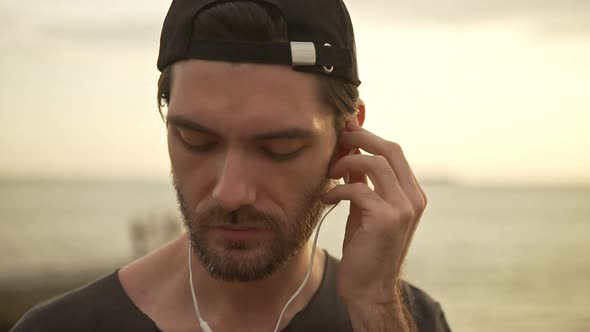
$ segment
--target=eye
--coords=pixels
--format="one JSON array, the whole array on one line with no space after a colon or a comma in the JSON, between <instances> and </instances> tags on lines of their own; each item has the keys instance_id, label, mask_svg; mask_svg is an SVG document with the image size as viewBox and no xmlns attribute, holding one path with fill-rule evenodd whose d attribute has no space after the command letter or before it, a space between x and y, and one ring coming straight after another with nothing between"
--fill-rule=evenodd
<instances>
[{"instance_id":1,"label":"eye","mask_svg":"<svg viewBox=\"0 0 590 332\"><path fill-rule=\"evenodd\" d=\"M294 158L295 157L299 154L300 150L297 150L293 152L289 153L285 153L281 154L273 152L269 150L263 149L264 153L269 157L272 159L282 161Z\"/></svg>"},{"instance_id":2,"label":"eye","mask_svg":"<svg viewBox=\"0 0 590 332\"><path fill-rule=\"evenodd\" d=\"M191 150L198 151L204 151L209 149L213 147L216 143L213 137L209 134L203 133L196 131L177 127L176 131L180 139L184 146Z\"/></svg>"},{"instance_id":3,"label":"eye","mask_svg":"<svg viewBox=\"0 0 590 332\"><path fill-rule=\"evenodd\" d=\"M294 157L300 153L304 149L302 143L298 141L288 140L277 140L268 142L261 148L265 154L273 159L280 160L286 160Z\"/></svg>"}]
</instances>

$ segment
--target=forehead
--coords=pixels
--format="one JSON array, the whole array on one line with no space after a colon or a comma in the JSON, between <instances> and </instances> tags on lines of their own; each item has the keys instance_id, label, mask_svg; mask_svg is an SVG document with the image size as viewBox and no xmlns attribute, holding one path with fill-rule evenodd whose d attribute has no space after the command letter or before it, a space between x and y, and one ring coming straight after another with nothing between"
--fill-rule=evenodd
<instances>
[{"instance_id":1,"label":"forehead","mask_svg":"<svg viewBox=\"0 0 590 332\"><path fill-rule=\"evenodd\" d=\"M324 127L326 120L332 119L327 105L321 102L318 79L312 75L294 71L289 66L257 64L236 64L224 62L197 60L187 60L173 65L170 96L169 115L181 115L221 131L239 131L250 128L270 129L282 126L296 126L310 129Z\"/></svg>"}]
</instances>

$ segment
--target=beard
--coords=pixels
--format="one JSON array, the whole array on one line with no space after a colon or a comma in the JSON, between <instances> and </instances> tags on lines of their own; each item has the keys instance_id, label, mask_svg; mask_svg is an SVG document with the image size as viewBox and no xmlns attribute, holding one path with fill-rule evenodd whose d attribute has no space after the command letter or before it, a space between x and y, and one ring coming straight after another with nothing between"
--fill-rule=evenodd
<instances>
[{"instance_id":1,"label":"beard","mask_svg":"<svg viewBox=\"0 0 590 332\"><path fill-rule=\"evenodd\" d=\"M193 253L197 256L202 264L209 272L212 277L220 280L238 282L246 282L264 279L284 270L287 265L308 241L326 206L319 200L319 196L330 189L331 183L329 179L322 178L317 184L304 191L292 214L287 214L288 221L275 215L258 210L251 206L244 206L230 212L219 205L207 207L201 211L193 211L182 187L173 174L173 180L178 202L184 225L187 231ZM232 241L224 240L216 246L208 230L214 227L223 225L255 227L273 235L272 239L236 240Z\"/></svg>"}]
</instances>

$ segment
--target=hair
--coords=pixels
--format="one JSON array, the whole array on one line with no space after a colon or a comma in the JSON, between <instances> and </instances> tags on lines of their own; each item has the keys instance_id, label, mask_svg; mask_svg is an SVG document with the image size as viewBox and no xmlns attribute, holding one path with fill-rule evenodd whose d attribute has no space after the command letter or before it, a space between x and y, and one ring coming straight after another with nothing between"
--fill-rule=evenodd
<instances>
[{"instance_id":1,"label":"hair","mask_svg":"<svg viewBox=\"0 0 590 332\"><path fill-rule=\"evenodd\" d=\"M271 41L279 42L288 41L287 25L280 11L272 5L251 1L235 1L219 3L205 9L195 17L193 24L193 37L201 39L226 40ZM315 75L319 78L320 99L334 111L334 126L337 132L343 128L347 117L355 115L357 111L357 105L359 94L357 86L339 79L320 75ZM163 70L158 81L157 99L160 114L163 118L162 108L169 104L172 78L171 65ZM354 36L348 36L348 39L354 40Z\"/></svg>"}]
</instances>

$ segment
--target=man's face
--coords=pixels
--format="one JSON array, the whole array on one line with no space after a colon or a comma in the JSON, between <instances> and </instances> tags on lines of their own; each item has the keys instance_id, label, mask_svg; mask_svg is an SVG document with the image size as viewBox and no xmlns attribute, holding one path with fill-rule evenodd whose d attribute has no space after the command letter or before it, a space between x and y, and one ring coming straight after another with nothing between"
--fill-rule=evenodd
<instances>
[{"instance_id":1,"label":"man's face","mask_svg":"<svg viewBox=\"0 0 590 332\"><path fill-rule=\"evenodd\" d=\"M215 278L234 281L249 281L265 278L282 269L307 241L324 208L317 197L329 189L330 183L325 176L336 142L336 136L333 126L333 115L319 99L317 81L312 75L296 72L285 66L242 64L191 60L174 64L172 76L172 88L168 113L168 143L174 181L180 206L195 254Z\"/></svg>"}]
</instances>

